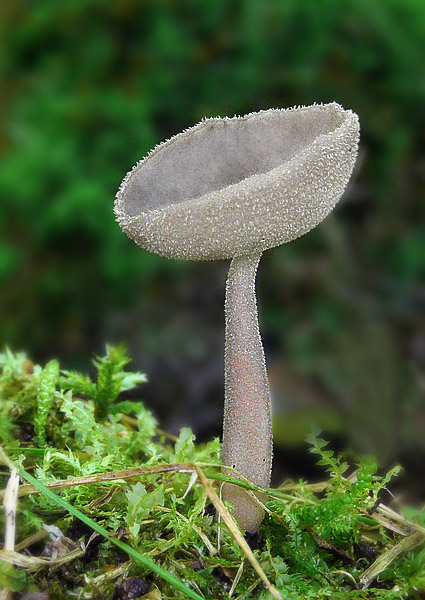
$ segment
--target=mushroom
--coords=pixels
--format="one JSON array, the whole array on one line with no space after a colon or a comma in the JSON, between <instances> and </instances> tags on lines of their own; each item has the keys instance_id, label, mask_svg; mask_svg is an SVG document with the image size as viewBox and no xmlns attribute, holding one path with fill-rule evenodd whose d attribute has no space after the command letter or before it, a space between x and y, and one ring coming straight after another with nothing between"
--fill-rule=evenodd
<instances>
[{"instance_id":1,"label":"mushroom","mask_svg":"<svg viewBox=\"0 0 425 600\"><path fill-rule=\"evenodd\" d=\"M255 290L255 278L258 264L263 251L291 241L303 235L322 221L334 207L344 191L355 164L359 134L358 115L334 103L287 109L272 109L232 118L208 118L157 146L126 175L116 196L115 215L122 230L140 246L163 257L194 260L232 259L227 280L225 306L225 399L222 459L227 472L247 479L258 487L266 487L270 485L272 450L271 403L263 349L258 324ZM242 529L257 532L264 514L260 503L239 486L227 483L222 487L223 498L233 505L233 514Z\"/></svg>"}]
</instances>

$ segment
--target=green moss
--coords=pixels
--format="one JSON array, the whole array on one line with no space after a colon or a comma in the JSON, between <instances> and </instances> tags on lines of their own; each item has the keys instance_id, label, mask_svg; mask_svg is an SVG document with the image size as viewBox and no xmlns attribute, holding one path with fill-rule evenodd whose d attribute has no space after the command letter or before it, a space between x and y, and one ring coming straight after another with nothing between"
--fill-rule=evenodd
<instances>
[{"instance_id":1,"label":"green moss","mask_svg":"<svg viewBox=\"0 0 425 600\"><path fill-rule=\"evenodd\" d=\"M43 492L20 496L17 517L17 544L49 524L58 527L68 542L57 536L54 542L45 538L28 548L30 556L39 557L49 544L77 549L88 543L85 554L55 568L22 568L0 561L0 581L12 590L49 590L49 598L113 598L114 586L133 574L147 579L157 598L184 598L186 594L104 538L90 539L93 532L72 514L79 511L139 553L153 560L201 597L218 599L231 598L267 600L271 597L227 527L218 525L207 491L186 463L196 463L217 487L225 477L220 470L218 439L198 445L190 429L182 429L176 441L157 428L155 419L142 403L126 401L125 393L147 380L143 374L124 371L129 360L123 347L107 347L107 355L94 361L98 373L94 381L84 374L60 370L56 360L43 367L31 363L23 354L0 353L0 439L7 456L45 485L55 484L58 480L69 480L56 492L64 502L61 506ZM312 431L307 440L327 474L327 480L319 485L288 481L278 488L267 490L267 514L257 540L250 540L255 556L271 582L287 600L420 598L425 591L425 551L421 546L425 538L419 531L424 521L421 511L408 509L405 516L390 516L375 504L397 469L381 477L375 459L361 459L354 467L327 448L318 431ZM106 480L105 474L144 467L130 478L128 473L119 473ZM5 465L0 472L2 488L6 486L10 471ZM370 579L370 567L379 558L384 564ZM90 483L78 484L77 477L91 477ZM401 549L389 563L389 549ZM359 589L360 581L368 582L368 590Z\"/></svg>"}]
</instances>

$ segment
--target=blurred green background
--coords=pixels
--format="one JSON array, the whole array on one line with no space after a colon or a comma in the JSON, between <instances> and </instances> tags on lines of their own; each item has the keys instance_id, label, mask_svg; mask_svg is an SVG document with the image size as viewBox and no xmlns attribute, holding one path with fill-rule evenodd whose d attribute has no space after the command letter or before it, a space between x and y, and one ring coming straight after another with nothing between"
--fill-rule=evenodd
<instances>
[{"instance_id":1,"label":"blurred green background","mask_svg":"<svg viewBox=\"0 0 425 600\"><path fill-rule=\"evenodd\" d=\"M155 144L208 116L229 116L266 108L335 101L358 112L362 128L359 162L350 186L333 216L307 236L264 255L258 277L260 319L273 389L276 438L276 477L308 472L309 464L302 443L311 421L321 424L336 446L376 453L384 465L401 460L416 490L425 497L425 319L425 6L422 0L185 0L118 0L16 1L2 4L0 171L0 344L27 351L39 362L57 354L66 367L88 368L92 353L103 353L105 342L126 341L136 367L147 372L151 381L142 392L147 403L171 431L189 424L202 440L220 432L223 394L223 303L227 263L185 263L157 258L137 248L120 230L113 218L113 199L124 173Z\"/></svg>"}]
</instances>

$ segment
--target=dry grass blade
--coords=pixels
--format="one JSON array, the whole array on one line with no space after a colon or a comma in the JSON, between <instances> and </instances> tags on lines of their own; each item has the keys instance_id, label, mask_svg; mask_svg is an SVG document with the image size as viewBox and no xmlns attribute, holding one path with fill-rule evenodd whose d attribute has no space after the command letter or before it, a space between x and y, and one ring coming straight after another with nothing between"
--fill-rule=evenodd
<instances>
[{"instance_id":1,"label":"dry grass blade","mask_svg":"<svg viewBox=\"0 0 425 600\"><path fill-rule=\"evenodd\" d=\"M139 477L145 475L158 474L179 471L193 471L193 467L192 463L175 463L173 464L167 464L149 467L144 467L112 472L100 473L92 475L65 479L47 483L44 485L51 490L58 490L70 487L110 482L120 480L126 480ZM19 487L18 497L40 493L40 490L31 484L26 484ZM4 498L5 490L0 490L0 499Z\"/></svg>"},{"instance_id":2,"label":"dry grass blade","mask_svg":"<svg viewBox=\"0 0 425 600\"><path fill-rule=\"evenodd\" d=\"M229 597L230 599L233 595L235 590L241 578L243 571L244 566L244 562L243 560L241 564L239 567L235 577L232 584L231 588L229 592Z\"/></svg>"},{"instance_id":3,"label":"dry grass blade","mask_svg":"<svg viewBox=\"0 0 425 600\"><path fill-rule=\"evenodd\" d=\"M3 505L4 503L5 517L6 520L5 525L5 537L4 546L5 550L13 551L15 544L16 518L16 514L19 483L19 476L16 470L12 469L10 477L5 491Z\"/></svg>"},{"instance_id":4,"label":"dry grass blade","mask_svg":"<svg viewBox=\"0 0 425 600\"><path fill-rule=\"evenodd\" d=\"M58 490L71 487L83 485L90 485L111 482L121 480L123 481L148 475L152 475L173 472L194 472L194 468L193 463L169 463L161 465L157 465L149 467L142 467L124 470L101 473L85 476L64 479L45 483L46 487L51 490ZM254 489L262 493L269 493L273 495L274 490L268 490L254 486L249 482L223 475L218 472L214 475L214 479L228 481L250 490ZM41 493L40 490L35 486L28 484L24 484L19 487L18 497ZM0 500L4 498L5 490L0 490ZM221 465L215 465L209 464L208 467L221 468ZM2 457L0 448L0 459Z\"/></svg>"},{"instance_id":5,"label":"dry grass blade","mask_svg":"<svg viewBox=\"0 0 425 600\"><path fill-rule=\"evenodd\" d=\"M406 528L403 528L394 523L380 514L374 514L369 517L386 528L396 533L405 537L411 533L411 527L410 531L406 531Z\"/></svg>"},{"instance_id":6,"label":"dry grass blade","mask_svg":"<svg viewBox=\"0 0 425 600\"><path fill-rule=\"evenodd\" d=\"M48 530L42 530L30 535L15 546L15 551L18 552L27 548L34 544L39 542L49 536Z\"/></svg>"},{"instance_id":7,"label":"dry grass blade","mask_svg":"<svg viewBox=\"0 0 425 600\"><path fill-rule=\"evenodd\" d=\"M81 548L76 548L65 555L55 559L51 558L42 558L24 555L14 551L4 550L0 550L0 560L6 562L10 563L16 566L24 568L28 570L33 571L43 568L50 567L57 567L76 559L84 555L85 550Z\"/></svg>"},{"instance_id":8,"label":"dry grass blade","mask_svg":"<svg viewBox=\"0 0 425 600\"><path fill-rule=\"evenodd\" d=\"M406 537L407 536L414 532L420 533L424 538L425 534L425 528L420 525L419 524L407 519L384 504L380 504L375 511L371 513L367 509L362 510L363 514L369 519L371 519L388 529L398 534Z\"/></svg>"},{"instance_id":9,"label":"dry grass blade","mask_svg":"<svg viewBox=\"0 0 425 600\"><path fill-rule=\"evenodd\" d=\"M198 474L200 481L204 487L210 499L219 513L222 519L226 524L233 536L235 540L240 547L255 570L275 600L283 600L281 595L274 587L269 580L251 550L248 544L242 535L238 527L223 503L220 499L210 483L199 466L194 463L193 467Z\"/></svg>"},{"instance_id":10,"label":"dry grass blade","mask_svg":"<svg viewBox=\"0 0 425 600\"><path fill-rule=\"evenodd\" d=\"M3 504L4 504L5 516L5 531L4 552L13 552L15 547L16 519L17 502L18 496L19 480L19 476L16 469L12 468L5 492ZM6 587L0 591L0 600L9 600L12 596L12 592Z\"/></svg>"},{"instance_id":11,"label":"dry grass blade","mask_svg":"<svg viewBox=\"0 0 425 600\"><path fill-rule=\"evenodd\" d=\"M283 491L288 492L299 491L304 488L308 488L311 492L321 493L329 487L329 482L325 481L325 482L312 483L308 484L308 483L301 485L298 483L294 483L291 479L291 481L286 480L278 487L277 487L275 491Z\"/></svg>"},{"instance_id":12,"label":"dry grass blade","mask_svg":"<svg viewBox=\"0 0 425 600\"><path fill-rule=\"evenodd\" d=\"M425 536L425 527L422 526L407 519L384 504L380 504L378 507L376 512L391 520L403 525L411 530L415 530Z\"/></svg>"},{"instance_id":13,"label":"dry grass blade","mask_svg":"<svg viewBox=\"0 0 425 600\"><path fill-rule=\"evenodd\" d=\"M103 574L95 577L90 577L90 575L84 575L85 581L89 582L93 585L98 586L104 582L104 581L116 579L125 573L126 575L131 567L131 562L129 561L121 565L111 570L110 570Z\"/></svg>"},{"instance_id":14,"label":"dry grass blade","mask_svg":"<svg viewBox=\"0 0 425 600\"><path fill-rule=\"evenodd\" d=\"M390 565L389 564L399 556L418 547L425 542L425 536L421 533L417 532L405 538L400 542L379 556L376 560L363 574L359 582L359 587L362 589L367 589L373 580Z\"/></svg>"}]
</instances>

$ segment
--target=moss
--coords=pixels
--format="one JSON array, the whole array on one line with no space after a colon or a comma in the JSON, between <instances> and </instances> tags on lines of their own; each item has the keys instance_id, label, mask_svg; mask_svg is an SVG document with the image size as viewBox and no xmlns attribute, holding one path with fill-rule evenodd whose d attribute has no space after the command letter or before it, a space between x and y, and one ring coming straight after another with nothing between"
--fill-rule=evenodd
<instances>
[{"instance_id":1,"label":"moss","mask_svg":"<svg viewBox=\"0 0 425 600\"><path fill-rule=\"evenodd\" d=\"M96 381L83 374L59 370L56 360L43 367L31 363L23 354L0 353L0 436L3 449L12 460L52 489L66 502L67 510L30 486L21 484L17 518L17 549L35 563L22 567L0 561L0 579L5 587L20 593L25 590L47 590L50 598L125 598L125 590L133 585L151 589L147 598L186 598L185 594L111 543L119 539L160 565L201 597L267 600L272 597L227 527L216 522L210 492L190 466L196 463L217 491L222 481L230 479L221 474L218 439L198 445L190 429L184 428L177 439L159 429L154 417L141 402L127 402L124 393L146 381L143 374L124 371L129 360L123 348L108 347L105 357L95 359ZM418 510L405 511L409 519L379 503L381 490L397 472L397 468L382 476L374 459L361 459L353 466L330 450L315 430L307 440L328 476L321 484L288 481L275 489L266 489L267 514L258 536L246 538L266 577L285 599L381 599L420 598L425 591L424 514ZM93 530L73 515L77 510L107 530L109 539L93 536ZM66 562L53 562L49 568L36 562L42 555ZM8 467L1 467L0 476L4 489L9 476ZM235 479L236 485L259 489Z\"/></svg>"}]
</instances>

